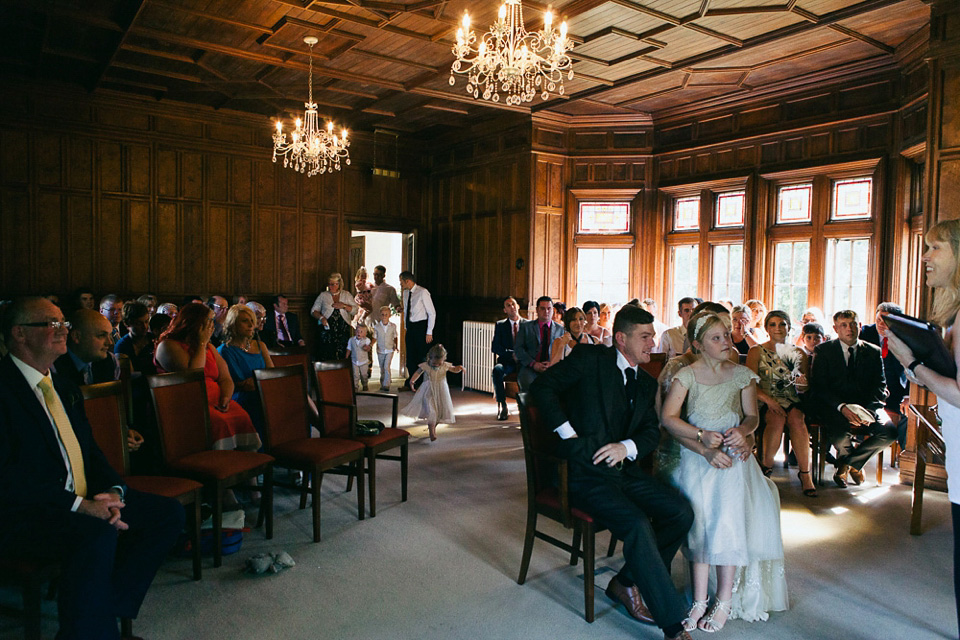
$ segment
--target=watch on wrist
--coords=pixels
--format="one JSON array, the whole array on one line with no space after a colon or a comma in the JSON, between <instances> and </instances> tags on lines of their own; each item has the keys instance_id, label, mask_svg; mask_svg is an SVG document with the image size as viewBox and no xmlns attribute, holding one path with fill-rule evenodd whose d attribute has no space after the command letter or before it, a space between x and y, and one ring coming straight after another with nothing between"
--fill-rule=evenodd
<instances>
[{"instance_id":1,"label":"watch on wrist","mask_svg":"<svg viewBox=\"0 0 960 640\"><path fill-rule=\"evenodd\" d=\"M916 359L908 365L907 368L914 376L916 375L915 368L923 364L924 364L921 359Z\"/></svg>"}]
</instances>

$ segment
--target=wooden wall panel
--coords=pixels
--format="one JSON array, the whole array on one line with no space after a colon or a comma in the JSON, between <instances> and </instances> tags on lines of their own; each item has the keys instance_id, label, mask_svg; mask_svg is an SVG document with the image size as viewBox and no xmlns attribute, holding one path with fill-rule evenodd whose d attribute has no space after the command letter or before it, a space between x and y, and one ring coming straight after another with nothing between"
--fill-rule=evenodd
<instances>
[{"instance_id":1,"label":"wooden wall panel","mask_svg":"<svg viewBox=\"0 0 960 640\"><path fill-rule=\"evenodd\" d=\"M128 242L129 252L125 260L126 270L126 290L134 292L152 290L151 282L152 259L150 207L148 202L136 200L128 202ZM76 286L91 282L90 278L77 280Z\"/></svg>"},{"instance_id":2,"label":"wooden wall panel","mask_svg":"<svg viewBox=\"0 0 960 640\"><path fill-rule=\"evenodd\" d=\"M154 249L155 264L153 272L153 281L158 292L173 292L184 293L180 259L181 253L179 240L181 227L180 221L179 208L176 204L160 202L157 206L156 225L153 232L156 242Z\"/></svg>"},{"instance_id":3,"label":"wooden wall panel","mask_svg":"<svg viewBox=\"0 0 960 640\"><path fill-rule=\"evenodd\" d=\"M230 265L226 259L227 247L231 245L230 222L230 213L228 209L218 206L211 206L206 212L203 229L202 237L204 261L204 272L205 278L203 284L204 291L227 291L231 289L230 274Z\"/></svg>"},{"instance_id":4,"label":"wooden wall panel","mask_svg":"<svg viewBox=\"0 0 960 640\"><path fill-rule=\"evenodd\" d=\"M256 263L252 241L252 211L248 208L239 207L232 210L232 255L236 257L230 261L233 272L233 290L239 293L253 293L255 289L253 274Z\"/></svg>"},{"instance_id":5,"label":"wooden wall panel","mask_svg":"<svg viewBox=\"0 0 960 640\"><path fill-rule=\"evenodd\" d=\"M180 176L180 197L197 200L203 198L203 155L199 153L182 152L180 162L181 169Z\"/></svg>"},{"instance_id":6,"label":"wooden wall panel","mask_svg":"<svg viewBox=\"0 0 960 640\"><path fill-rule=\"evenodd\" d=\"M124 191L123 182L122 145L114 141L101 141L99 145L100 182L102 191L118 193Z\"/></svg>"},{"instance_id":7,"label":"wooden wall panel","mask_svg":"<svg viewBox=\"0 0 960 640\"><path fill-rule=\"evenodd\" d=\"M70 196L68 200L66 227L68 240L66 265L67 280L71 289L93 281L94 267L98 255L95 251L93 240L96 236L92 202L89 197L77 196ZM119 254L116 245L112 252Z\"/></svg>"},{"instance_id":8,"label":"wooden wall panel","mask_svg":"<svg viewBox=\"0 0 960 640\"><path fill-rule=\"evenodd\" d=\"M207 154L205 166L205 178L206 198L212 201L224 202L228 200L228 157L218 154Z\"/></svg>"},{"instance_id":9,"label":"wooden wall panel","mask_svg":"<svg viewBox=\"0 0 960 640\"><path fill-rule=\"evenodd\" d=\"M37 144L33 151L36 161L36 181L39 186L61 186L63 158L61 154L61 139L59 135L48 133L37 134Z\"/></svg>"},{"instance_id":10,"label":"wooden wall panel","mask_svg":"<svg viewBox=\"0 0 960 640\"><path fill-rule=\"evenodd\" d=\"M146 195L151 192L150 186L151 181L150 177L151 151L148 146L130 144L132 145L126 145L128 178L127 181L127 191L134 194Z\"/></svg>"},{"instance_id":11,"label":"wooden wall panel","mask_svg":"<svg viewBox=\"0 0 960 640\"><path fill-rule=\"evenodd\" d=\"M63 213L63 205L61 193L41 191L37 196L37 206L33 217L36 225L36 260L33 266L35 277L34 285L38 290L48 291L58 289L62 274L62 261L61 224Z\"/></svg>"},{"instance_id":12,"label":"wooden wall panel","mask_svg":"<svg viewBox=\"0 0 960 640\"><path fill-rule=\"evenodd\" d=\"M119 198L104 198L101 203L98 224L100 232L95 235L96 241L91 248L91 253L96 256L97 280L102 283L103 291L99 293L115 292L124 290L123 284L125 270L124 253L121 240L123 236L123 215L124 201Z\"/></svg>"},{"instance_id":13,"label":"wooden wall panel","mask_svg":"<svg viewBox=\"0 0 960 640\"><path fill-rule=\"evenodd\" d=\"M177 197L179 193L178 166L178 154L175 150L167 148L160 148L157 153L157 192L160 197Z\"/></svg>"},{"instance_id":14,"label":"wooden wall panel","mask_svg":"<svg viewBox=\"0 0 960 640\"><path fill-rule=\"evenodd\" d=\"M25 131L5 129L0 132L0 174L4 184L27 184L30 178L29 172L30 166L28 162L29 155L29 138Z\"/></svg>"},{"instance_id":15,"label":"wooden wall panel","mask_svg":"<svg viewBox=\"0 0 960 640\"><path fill-rule=\"evenodd\" d=\"M68 173L67 187L76 189L93 190L93 148L92 141L87 138L74 138L69 141L69 156L66 166Z\"/></svg>"},{"instance_id":16,"label":"wooden wall panel","mask_svg":"<svg viewBox=\"0 0 960 640\"><path fill-rule=\"evenodd\" d=\"M277 248L276 238L277 232L277 212L270 210L261 210L257 216L255 226L257 239L255 243L254 250L256 258L255 287L258 291L267 291L278 280L276 276Z\"/></svg>"},{"instance_id":17,"label":"wooden wall panel","mask_svg":"<svg viewBox=\"0 0 960 640\"><path fill-rule=\"evenodd\" d=\"M232 198L234 202L243 204L252 202L253 198L253 187L255 183L253 177L254 165L249 158L235 157L232 160L232 178L231 182Z\"/></svg>"},{"instance_id":18,"label":"wooden wall panel","mask_svg":"<svg viewBox=\"0 0 960 640\"><path fill-rule=\"evenodd\" d=\"M278 275L276 279L280 282L289 283L293 290L299 291L300 248L298 242L300 231L298 220L299 216L295 210L282 210L278 212L277 224L278 260ZM353 283L352 274L344 274L345 282Z\"/></svg>"},{"instance_id":19,"label":"wooden wall panel","mask_svg":"<svg viewBox=\"0 0 960 640\"><path fill-rule=\"evenodd\" d=\"M4 256L0 263L0 276L4 283L12 283L17 280L29 286L31 277L34 251L30 240L32 225L30 217L30 197L25 191L3 189L0 193L0 255ZM17 255L17 261L10 258Z\"/></svg>"},{"instance_id":20,"label":"wooden wall panel","mask_svg":"<svg viewBox=\"0 0 960 640\"><path fill-rule=\"evenodd\" d=\"M199 204L189 203L184 203L181 208L182 233L180 238L182 246L181 261L184 287L193 291L192 295L203 295L208 292L204 289L205 280L205 264L203 254L203 240L205 231L203 217L203 209Z\"/></svg>"}]
</instances>

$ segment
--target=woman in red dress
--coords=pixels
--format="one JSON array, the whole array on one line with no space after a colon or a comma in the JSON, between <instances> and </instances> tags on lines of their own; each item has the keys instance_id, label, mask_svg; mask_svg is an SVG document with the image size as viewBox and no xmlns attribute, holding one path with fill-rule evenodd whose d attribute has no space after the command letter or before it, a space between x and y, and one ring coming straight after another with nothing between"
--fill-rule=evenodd
<instances>
[{"instance_id":1,"label":"woman in red dress","mask_svg":"<svg viewBox=\"0 0 960 640\"><path fill-rule=\"evenodd\" d=\"M213 443L212 448L216 450L229 450L233 449L255 451L261 448L262 444L249 416L240 405L231 399L234 391L234 384L225 361L209 342L214 329L214 311L199 303L191 303L184 306L165 332L161 335L155 357L156 364L161 372L181 371L202 368L204 372L210 417L210 424Z\"/></svg>"}]
</instances>

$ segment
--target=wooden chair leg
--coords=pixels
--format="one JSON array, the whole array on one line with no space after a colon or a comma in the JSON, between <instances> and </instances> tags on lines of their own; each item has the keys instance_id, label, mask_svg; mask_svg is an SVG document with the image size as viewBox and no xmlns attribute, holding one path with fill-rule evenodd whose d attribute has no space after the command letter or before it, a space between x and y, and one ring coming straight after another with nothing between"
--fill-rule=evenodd
<instances>
[{"instance_id":1,"label":"wooden chair leg","mask_svg":"<svg viewBox=\"0 0 960 640\"><path fill-rule=\"evenodd\" d=\"M376 454L371 450L368 456L367 464L369 475L369 492L370 512L371 518L376 516Z\"/></svg>"},{"instance_id":2,"label":"wooden chair leg","mask_svg":"<svg viewBox=\"0 0 960 640\"><path fill-rule=\"evenodd\" d=\"M592 523L584 523L583 528L584 584L585 610L585 619L591 624L594 620L594 581L595 559L595 535L594 528Z\"/></svg>"},{"instance_id":3,"label":"wooden chair leg","mask_svg":"<svg viewBox=\"0 0 960 640\"><path fill-rule=\"evenodd\" d=\"M223 503L223 494L224 488L218 483L216 486L214 505L213 522L213 534L214 538L213 542L214 564L215 569L222 565L222 525Z\"/></svg>"},{"instance_id":4,"label":"wooden chair leg","mask_svg":"<svg viewBox=\"0 0 960 640\"><path fill-rule=\"evenodd\" d=\"M274 495L273 476L273 467L268 465L263 473L264 479L264 483L261 499L261 510L266 512L266 532L265 536L268 540L273 538L273 527L274 523L273 514L273 499Z\"/></svg>"},{"instance_id":5,"label":"wooden chair leg","mask_svg":"<svg viewBox=\"0 0 960 640\"><path fill-rule=\"evenodd\" d=\"M571 546L572 550L571 552L570 565L574 566L578 563L580 556L580 550L582 531L580 521L575 520L573 526L573 536Z\"/></svg>"},{"instance_id":6,"label":"wooden chair leg","mask_svg":"<svg viewBox=\"0 0 960 640\"><path fill-rule=\"evenodd\" d=\"M407 501L407 489L408 467L408 445L406 443L400 447L401 483L401 501L403 502Z\"/></svg>"},{"instance_id":7,"label":"wooden chair leg","mask_svg":"<svg viewBox=\"0 0 960 640\"><path fill-rule=\"evenodd\" d=\"M353 475L348 475L348 478L346 487L345 492L349 493L352 489L353 487L353 483L354 479Z\"/></svg>"},{"instance_id":8,"label":"wooden chair leg","mask_svg":"<svg viewBox=\"0 0 960 640\"><path fill-rule=\"evenodd\" d=\"M323 474L315 469L312 474L313 480L311 489L312 497L313 536L313 541L318 543L321 539L321 509L320 491L322 482Z\"/></svg>"},{"instance_id":9,"label":"wooden chair leg","mask_svg":"<svg viewBox=\"0 0 960 640\"><path fill-rule=\"evenodd\" d=\"M299 509L303 510L306 508L307 498L310 492L310 483L314 482L315 480L313 472L304 471L302 477Z\"/></svg>"},{"instance_id":10,"label":"wooden chair leg","mask_svg":"<svg viewBox=\"0 0 960 640\"><path fill-rule=\"evenodd\" d=\"M353 463L354 471L356 477L357 483L358 520L365 520L365 505L364 468L364 458L362 457Z\"/></svg>"},{"instance_id":11,"label":"wooden chair leg","mask_svg":"<svg viewBox=\"0 0 960 640\"><path fill-rule=\"evenodd\" d=\"M196 582L202 579L201 535L201 522L202 518L201 511L201 493L199 489L195 491L190 520L192 546L193 578Z\"/></svg>"},{"instance_id":12,"label":"wooden chair leg","mask_svg":"<svg viewBox=\"0 0 960 640\"><path fill-rule=\"evenodd\" d=\"M617 539L611 532L610 540L607 553L607 557L612 557L616 550L617 543Z\"/></svg>"},{"instance_id":13,"label":"wooden chair leg","mask_svg":"<svg viewBox=\"0 0 960 640\"><path fill-rule=\"evenodd\" d=\"M882 484L884 454L882 449L878 454L877 460L876 481L878 486Z\"/></svg>"},{"instance_id":14,"label":"wooden chair leg","mask_svg":"<svg viewBox=\"0 0 960 640\"><path fill-rule=\"evenodd\" d=\"M526 531L524 539L524 545L522 554L520 571L517 583L523 585L525 581L531 558L535 537L537 518L537 513L535 509L528 508Z\"/></svg>"}]
</instances>

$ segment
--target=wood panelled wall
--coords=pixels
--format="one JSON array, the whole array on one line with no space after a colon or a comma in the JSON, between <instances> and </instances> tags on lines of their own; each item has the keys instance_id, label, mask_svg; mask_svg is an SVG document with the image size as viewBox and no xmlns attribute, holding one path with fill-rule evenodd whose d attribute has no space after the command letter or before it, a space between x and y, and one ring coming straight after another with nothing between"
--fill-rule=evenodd
<instances>
[{"instance_id":1,"label":"wood panelled wall","mask_svg":"<svg viewBox=\"0 0 960 640\"><path fill-rule=\"evenodd\" d=\"M0 289L8 294L48 291L59 292L85 285L100 293L137 294L150 291L170 300L186 294L271 294L279 291L312 301L331 271L342 271L347 280L349 231L353 226L413 231L423 224L425 183L420 154L400 149L401 179L372 176L372 137L352 135L351 164L339 172L309 178L271 161L271 123L261 118L109 96L59 95L6 86L0 114Z\"/></svg>"}]
</instances>

